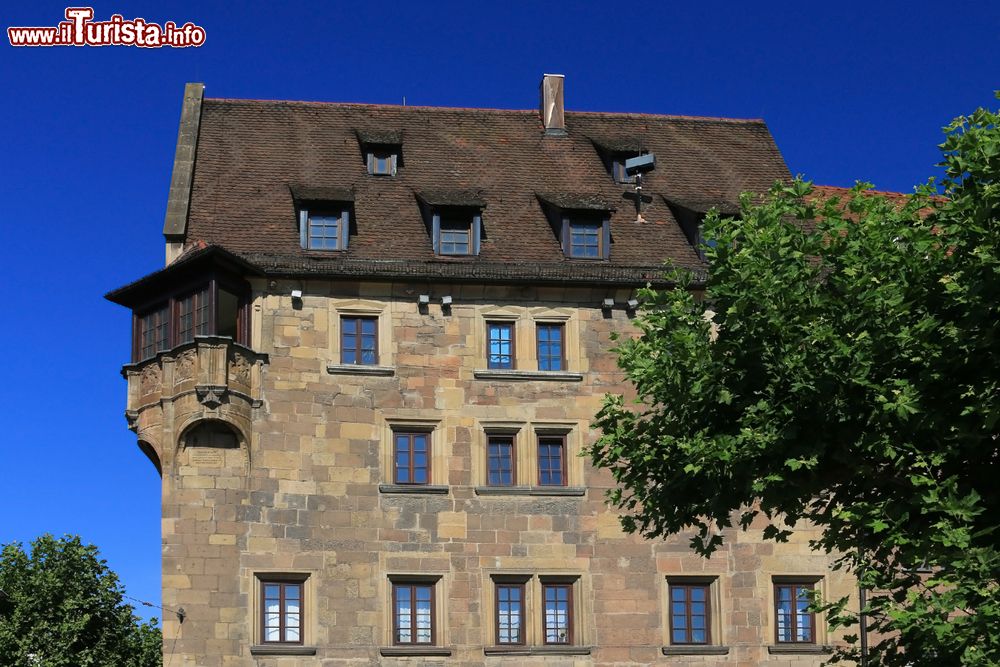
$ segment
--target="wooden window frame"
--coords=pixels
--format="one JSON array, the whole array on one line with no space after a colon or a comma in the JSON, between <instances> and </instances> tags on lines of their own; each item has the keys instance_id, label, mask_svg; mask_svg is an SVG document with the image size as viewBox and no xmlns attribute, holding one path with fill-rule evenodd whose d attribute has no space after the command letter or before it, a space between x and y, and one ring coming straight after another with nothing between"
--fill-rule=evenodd
<instances>
[{"instance_id":1,"label":"wooden window frame","mask_svg":"<svg viewBox=\"0 0 1000 667\"><path fill-rule=\"evenodd\" d=\"M160 351L169 349L171 337L170 327L171 321L169 300L146 310L137 316L138 346L139 350L137 355L139 359L145 359L153 357ZM148 331L152 331L151 351L146 353L145 337ZM146 318L153 317L151 326L147 326Z\"/></svg>"},{"instance_id":2,"label":"wooden window frame","mask_svg":"<svg viewBox=\"0 0 1000 667\"><path fill-rule=\"evenodd\" d=\"M483 234L481 209L476 206L435 206L429 208L431 231L433 250L436 255L444 257L474 257L480 254L481 241ZM456 228L463 229L468 226L468 251L463 253L459 252L444 252L443 245L443 234Z\"/></svg>"},{"instance_id":3,"label":"wooden window frame","mask_svg":"<svg viewBox=\"0 0 1000 667\"><path fill-rule=\"evenodd\" d=\"M473 220L471 216L467 219L463 216L456 214L443 215L439 223L438 232L439 237L438 244L438 254L448 256L468 256L473 254L474 239L473 224ZM465 244L466 248L466 252L460 252L454 251L450 252L445 250L445 237L449 232L453 233L457 232L466 234L466 239ZM452 246L459 245L451 241Z\"/></svg>"},{"instance_id":4,"label":"wooden window frame","mask_svg":"<svg viewBox=\"0 0 1000 667\"><path fill-rule=\"evenodd\" d=\"M706 582L669 581L668 586L668 631L671 645L711 645L712 641L711 625L712 621L712 597L711 584ZM692 600L691 589L700 589L704 591L705 617L705 641L697 641L693 640L692 615L691 610ZM674 628L673 621L675 616L673 606L675 602L673 595L674 590L686 590L684 602L685 606L686 636L685 641L677 641L674 636Z\"/></svg>"},{"instance_id":5,"label":"wooden window frame","mask_svg":"<svg viewBox=\"0 0 1000 667\"><path fill-rule=\"evenodd\" d=\"M150 357L143 356L142 336L143 332L143 318L152 312L166 308L167 318L167 341L165 350L169 350L182 344L189 343L198 335L216 335L219 329L218 292L221 288L237 297L237 306L234 342L248 346L250 338L250 287L240 279L230 276L221 276L213 272L197 280L191 280L181 283L167 293L139 306L133 310L132 355L135 364L154 357L160 350L156 350ZM194 333L191 340L181 341L179 320L180 302L191 295L203 293L207 311L207 325L205 333Z\"/></svg>"},{"instance_id":6,"label":"wooden window frame","mask_svg":"<svg viewBox=\"0 0 1000 667\"><path fill-rule=\"evenodd\" d=\"M516 342L516 329L515 322L507 320L486 320L486 358L487 368L491 369L508 370L513 370L517 368ZM510 361L508 366L502 365L494 365L491 359L491 347L493 339L490 330L492 326L505 327L510 331L510 337L509 341L510 351L509 355ZM501 337L498 341L503 342Z\"/></svg>"},{"instance_id":7,"label":"wooden window frame","mask_svg":"<svg viewBox=\"0 0 1000 667\"><path fill-rule=\"evenodd\" d=\"M610 256L611 235L610 230L610 214L606 211L597 212L593 211L568 211L563 214L561 221L561 241L564 254L568 259L592 261L608 260ZM597 226L597 255L574 254L574 246L572 241L573 227L578 225Z\"/></svg>"},{"instance_id":8,"label":"wooden window frame","mask_svg":"<svg viewBox=\"0 0 1000 667\"><path fill-rule=\"evenodd\" d=\"M342 364L353 366L377 366L379 362L379 316L340 314L340 359ZM366 363L362 360L364 349L361 345L362 337L362 325L363 321L370 321L374 323L374 360L370 363ZM349 349L345 345L345 334L347 330L346 323L354 320L355 326L353 333L355 337L357 347L353 348L356 359L352 362L345 360L345 350Z\"/></svg>"},{"instance_id":9,"label":"wooden window frame","mask_svg":"<svg viewBox=\"0 0 1000 667\"><path fill-rule=\"evenodd\" d=\"M514 581L494 580L494 624L495 628L494 641L496 646L523 646L527 644L526 609L526 586L524 581ZM504 588L518 590L520 594L519 609L517 617L519 637L518 641L501 641L501 633L500 590Z\"/></svg>"},{"instance_id":10,"label":"wooden window frame","mask_svg":"<svg viewBox=\"0 0 1000 667\"><path fill-rule=\"evenodd\" d=\"M367 171L369 175L378 176L395 176L397 173L399 150L390 147L382 148L373 148L368 149L366 155ZM388 171L380 171L376 169L380 160L384 160L388 167Z\"/></svg>"},{"instance_id":11,"label":"wooden window frame","mask_svg":"<svg viewBox=\"0 0 1000 667\"><path fill-rule=\"evenodd\" d=\"M393 429L392 434L392 446L391 450L392 464L392 478L394 484L409 486L426 486L431 484L432 474L432 432L424 430L404 429ZM417 435L425 438L426 452L425 481L421 482L414 481L414 472L417 468L414 464L414 439ZM407 470L410 481L400 481L397 453L397 440L401 437L407 437L407 448L409 463Z\"/></svg>"},{"instance_id":12,"label":"wooden window frame","mask_svg":"<svg viewBox=\"0 0 1000 667\"><path fill-rule=\"evenodd\" d=\"M797 608L797 601L800 592L804 590L816 591L816 582L803 580L781 580L773 582L775 643L785 645L805 645L817 643L816 613L810 610L801 615ZM780 599L779 592L780 588L792 588L790 622L789 628L791 639L782 639L780 635L779 622L779 609ZM799 618L804 615L809 617L810 629L809 640L798 640Z\"/></svg>"},{"instance_id":13,"label":"wooden window frame","mask_svg":"<svg viewBox=\"0 0 1000 667\"><path fill-rule=\"evenodd\" d=\"M564 322L536 322L535 332L536 346L536 359L539 370L565 371L567 367L566 344L566 327ZM542 329L557 330L560 332L559 344L560 344L559 369L546 368L542 369L542 342L539 335ZM558 358L547 354L546 358L550 360ZM551 339L548 341L551 346Z\"/></svg>"},{"instance_id":14,"label":"wooden window frame","mask_svg":"<svg viewBox=\"0 0 1000 667\"><path fill-rule=\"evenodd\" d=\"M390 581L392 608L392 643L396 646L437 646L436 604L437 592L437 582L422 580L395 579ZM416 588L427 588L430 592L430 642L416 642L417 633L416 615L416 606L413 602L416 598ZM399 588L409 588L411 597L410 620L411 641L400 641L400 632L398 598L398 592Z\"/></svg>"},{"instance_id":15,"label":"wooden window frame","mask_svg":"<svg viewBox=\"0 0 1000 667\"><path fill-rule=\"evenodd\" d=\"M611 174L614 181L619 184L636 184L636 177L628 175L625 171L625 162L627 158L625 155L616 155L610 159Z\"/></svg>"},{"instance_id":16,"label":"wooden window frame","mask_svg":"<svg viewBox=\"0 0 1000 667\"><path fill-rule=\"evenodd\" d=\"M268 645L304 645L306 622L306 579L273 578L263 575L258 575L260 615L258 629L260 633L260 643ZM285 623L286 615L285 607L286 601L285 591L287 586L297 586L299 590L299 607L298 640L289 640L285 639L288 628ZM283 639L275 640L268 640L266 632L267 628L266 623L267 612L266 595L267 586L279 586L279 635Z\"/></svg>"},{"instance_id":17,"label":"wooden window frame","mask_svg":"<svg viewBox=\"0 0 1000 667\"><path fill-rule=\"evenodd\" d=\"M542 634L543 644L561 646L574 644L574 597L573 592L574 584L570 582L556 582L541 580L541 600ZM566 590L566 641L549 641L548 631L547 592L551 589L559 589Z\"/></svg>"},{"instance_id":18,"label":"wooden window frame","mask_svg":"<svg viewBox=\"0 0 1000 667\"><path fill-rule=\"evenodd\" d=\"M351 212L351 202L327 201L311 201L302 203L298 211L299 219L298 223L299 227L300 245L303 249L320 252L334 252L347 250L349 243ZM336 247L319 247L313 246L313 237L312 233L314 217L333 217L337 219L335 236L323 236L322 239L336 239Z\"/></svg>"},{"instance_id":19,"label":"wooden window frame","mask_svg":"<svg viewBox=\"0 0 1000 667\"><path fill-rule=\"evenodd\" d=\"M537 485L541 487L548 487L567 486L567 439L565 434L538 434L536 445ZM560 483L543 483L542 478L543 473L542 458L541 454L542 452L543 441L553 441L545 443L545 446L552 446L557 440L560 450Z\"/></svg>"},{"instance_id":20,"label":"wooden window frame","mask_svg":"<svg viewBox=\"0 0 1000 667\"><path fill-rule=\"evenodd\" d=\"M487 486L496 487L501 487L516 486L518 477L517 470L517 443L515 434L501 433L487 433L486 470L486 480ZM510 473L511 479L510 483L503 483L502 481L495 483L491 480L492 468L491 463L493 458L490 451L494 440L505 441L505 443L510 449Z\"/></svg>"}]
</instances>

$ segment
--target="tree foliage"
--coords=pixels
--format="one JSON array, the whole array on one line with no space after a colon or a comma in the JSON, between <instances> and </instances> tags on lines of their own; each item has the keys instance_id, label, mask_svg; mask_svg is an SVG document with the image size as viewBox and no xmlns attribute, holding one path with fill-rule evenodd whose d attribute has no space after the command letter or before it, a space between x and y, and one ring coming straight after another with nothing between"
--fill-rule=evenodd
<instances>
[{"instance_id":1,"label":"tree foliage","mask_svg":"<svg viewBox=\"0 0 1000 667\"><path fill-rule=\"evenodd\" d=\"M33 541L30 552L25 552L19 542L5 545L0 553L0 664L30 667L152 667L162 665L161 633L154 620L143 624L133 615L131 606L123 603L123 590L117 577L100 558L96 547L82 544L79 537L56 538L46 534Z\"/></svg>"},{"instance_id":2,"label":"tree foliage","mask_svg":"<svg viewBox=\"0 0 1000 667\"><path fill-rule=\"evenodd\" d=\"M853 571L869 591L869 627L885 634L872 649L870 665L1000 665L1000 449L1000 115L981 109L945 128L942 190L926 184L904 203L867 193L862 183L842 200L813 198L807 182L777 185L759 206L745 195L737 220L710 214L704 225L711 268L703 292L681 273L692 289L644 290L638 337L618 341L619 363L636 388L636 404L609 395L595 422L604 434L587 452L596 466L610 469L618 483L609 500L623 511L624 528L653 538L696 528L693 547L707 555L721 544L714 527L747 526L758 516L767 519L766 539L783 540L804 520L820 530L813 548L836 554L837 566ZM826 606L833 625L854 625L858 620L844 598Z\"/></svg>"}]
</instances>

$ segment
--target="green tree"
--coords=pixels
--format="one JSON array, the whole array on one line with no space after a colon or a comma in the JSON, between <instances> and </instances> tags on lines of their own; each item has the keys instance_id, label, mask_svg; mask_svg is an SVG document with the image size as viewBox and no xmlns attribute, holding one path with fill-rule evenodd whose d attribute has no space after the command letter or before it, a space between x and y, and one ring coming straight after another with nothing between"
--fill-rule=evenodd
<instances>
[{"instance_id":1,"label":"green tree","mask_svg":"<svg viewBox=\"0 0 1000 667\"><path fill-rule=\"evenodd\" d=\"M82 544L79 537L56 538L46 534L32 541L30 554L25 552L19 542L5 545L0 553L0 664L29 667L152 667L162 665L161 634L155 619L148 623L141 623L132 612L132 607L123 603L123 589L116 575L100 558L96 547Z\"/></svg>"},{"instance_id":2,"label":"green tree","mask_svg":"<svg viewBox=\"0 0 1000 667\"><path fill-rule=\"evenodd\" d=\"M856 573L867 590L870 628L889 634L872 647L870 665L1000 665L1000 441L1000 115L981 109L945 128L942 190L925 184L903 204L867 193L862 183L841 201L812 198L806 181L776 186L759 206L745 195L737 220L710 215L704 224L711 269L702 289L689 275L674 274L678 284L692 289L644 290L638 337L618 341L619 363L636 389L636 402L609 395L595 422L604 435L587 451L596 466L609 469L618 483L609 500L623 511L624 529L653 538L694 529L693 548L706 555L722 544L714 526L746 528L757 516L767 519L767 539L783 540L804 520L820 529L812 548L835 554L838 566ZM825 603L833 626L856 626L857 615L843 599ZM856 647L834 659L858 654Z\"/></svg>"}]
</instances>

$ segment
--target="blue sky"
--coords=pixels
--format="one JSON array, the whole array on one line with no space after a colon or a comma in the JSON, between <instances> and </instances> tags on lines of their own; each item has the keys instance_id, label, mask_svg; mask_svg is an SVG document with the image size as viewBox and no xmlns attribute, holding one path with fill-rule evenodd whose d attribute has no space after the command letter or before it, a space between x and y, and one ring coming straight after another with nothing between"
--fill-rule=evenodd
<instances>
[{"instance_id":1,"label":"blue sky","mask_svg":"<svg viewBox=\"0 0 1000 667\"><path fill-rule=\"evenodd\" d=\"M1000 3L916 2L770 3L622 3L249 2L103 3L94 6L97 21L116 13L153 22L191 22L206 28L206 45L187 49L140 49L132 47L16 49L0 44L0 84L4 101L0 131L0 216L6 241L0 245L6 313L0 332L4 379L0 388L5 437L0 447L0 484L8 500L0 506L0 543L29 540L41 533L75 533L98 545L133 597L159 602L159 477L137 448L123 417L126 385L117 372L129 355L129 313L101 299L103 294L163 265L162 226L184 82L205 81L206 96L390 103L535 109L542 72L565 73L567 109L765 118L791 170L823 184L847 186L862 178L883 189L907 191L935 172L942 125L978 106L1000 106L991 93L1000 86ZM66 5L35 1L0 11L3 26L56 26Z\"/></svg>"}]
</instances>

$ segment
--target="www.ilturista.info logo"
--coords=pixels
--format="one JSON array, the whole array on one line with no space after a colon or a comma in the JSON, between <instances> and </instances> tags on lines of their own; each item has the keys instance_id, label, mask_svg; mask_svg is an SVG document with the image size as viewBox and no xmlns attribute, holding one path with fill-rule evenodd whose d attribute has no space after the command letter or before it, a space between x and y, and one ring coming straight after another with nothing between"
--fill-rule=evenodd
<instances>
[{"instance_id":1,"label":"www.ilturista.info logo","mask_svg":"<svg viewBox=\"0 0 1000 667\"><path fill-rule=\"evenodd\" d=\"M7 32L10 44L15 47L84 46L134 46L146 48L173 47L198 47L205 43L206 29L189 22L179 26L170 20L161 25L148 22L144 18L125 19L119 14L113 14L108 21L93 21L94 11L92 7L70 7L65 10L66 21L60 21L56 27L8 27Z\"/></svg>"}]
</instances>

